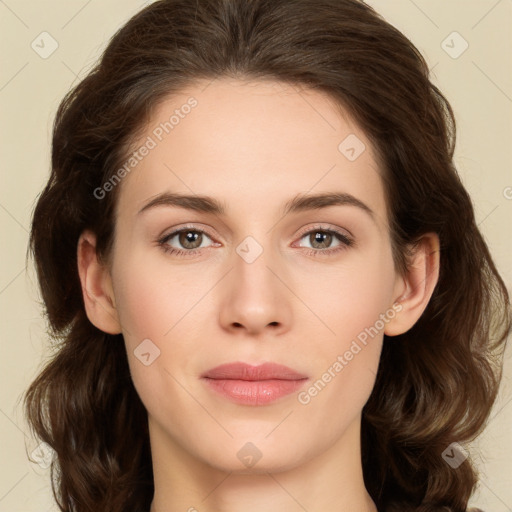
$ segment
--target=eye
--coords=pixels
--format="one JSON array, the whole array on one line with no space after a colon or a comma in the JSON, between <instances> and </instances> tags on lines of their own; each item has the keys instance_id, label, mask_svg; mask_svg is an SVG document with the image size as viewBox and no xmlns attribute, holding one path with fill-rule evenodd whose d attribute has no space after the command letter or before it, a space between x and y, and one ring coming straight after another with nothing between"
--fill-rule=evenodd
<instances>
[{"instance_id":1,"label":"eye","mask_svg":"<svg viewBox=\"0 0 512 512\"><path fill-rule=\"evenodd\" d=\"M319 227L308 231L302 234L300 240L305 240L309 244L304 247L311 249L312 249L309 253L316 256L320 253L323 255L336 253L354 245L354 240L346 234L336 230ZM300 248L305 246L301 244Z\"/></svg>"},{"instance_id":2,"label":"eye","mask_svg":"<svg viewBox=\"0 0 512 512\"><path fill-rule=\"evenodd\" d=\"M209 246L206 242L211 239L204 230L196 228L184 228L172 232L166 235L161 239L158 242L165 251L172 254L181 255L195 255L197 249L201 249Z\"/></svg>"},{"instance_id":3,"label":"eye","mask_svg":"<svg viewBox=\"0 0 512 512\"><path fill-rule=\"evenodd\" d=\"M195 227L186 227L171 232L160 239L158 243L166 253L172 254L178 256L193 256L200 253L202 249L221 245L214 242L210 236L203 230ZM314 256L320 255L325 256L345 250L354 245L354 240L346 234L331 228L318 227L305 232L300 236L300 240L306 240L306 245L300 244L297 246L306 249L308 254ZM208 244L208 240L213 243Z\"/></svg>"}]
</instances>

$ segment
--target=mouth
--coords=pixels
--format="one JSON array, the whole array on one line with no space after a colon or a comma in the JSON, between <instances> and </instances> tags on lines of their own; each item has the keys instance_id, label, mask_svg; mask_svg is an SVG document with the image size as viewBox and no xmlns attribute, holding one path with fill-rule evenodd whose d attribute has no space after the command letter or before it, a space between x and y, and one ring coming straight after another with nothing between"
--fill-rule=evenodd
<instances>
[{"instance_id":1,"label":"mouth","mask_svg":"<svg viewBox=\"0 0 512 512\"><path fill-rule=\"evenodd\" d=\"M211 390L233 402L244 405L266 405L294 392L304 385L308 377L295 371L288 367L274 363L267 363L257 366L252 366L245 363L235 362L218 366L202 374L201 378Z\"/></svg>"}]
</instances>

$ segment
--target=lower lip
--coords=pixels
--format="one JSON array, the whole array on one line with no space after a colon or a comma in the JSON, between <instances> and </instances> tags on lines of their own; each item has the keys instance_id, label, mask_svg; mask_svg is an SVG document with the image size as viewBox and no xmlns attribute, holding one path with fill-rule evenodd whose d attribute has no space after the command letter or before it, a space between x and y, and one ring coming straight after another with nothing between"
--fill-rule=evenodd
<instances>
[{"instance_id":1,"label":"lower lip","mask_svg":"<svg viewBox=\"0 0 512 512\"><path fill-rule=\"evenodd\" d=\"M266 405L282 397L290 394L302 387L307 379L293 380L281 380L277 379L256 381L252 381L229 379L219 379L203 378L212 389L234 402L246 405Z\"/></svg>"}]
</instances>

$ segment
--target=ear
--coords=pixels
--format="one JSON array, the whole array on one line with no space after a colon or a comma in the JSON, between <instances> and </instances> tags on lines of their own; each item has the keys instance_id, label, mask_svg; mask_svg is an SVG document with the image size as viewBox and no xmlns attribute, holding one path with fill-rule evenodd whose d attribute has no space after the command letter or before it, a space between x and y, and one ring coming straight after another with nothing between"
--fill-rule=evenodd
<instances>
[{"instance_id":1,"label":"ear","mask_svg":"<svg viewBox=\"0 0 512 512\"><path fill-rule=\"evenodd\" d=\"M389 336L393 336L405 333L415 324L427 307L439 277L440 248L438 235L434 233L429 233L424 235L413 249L413 254L406 275L398 279L395 291L395 310L399 313L387 323L384 333Z\"/></svg>"},{"instance_id":2,"label":"ear","mask_svg":"<svg viewBox=\"0 0 512 512\"><path fill-rule=\"evenodd\" d=\"M96 249L96 236L91 231L87 230L81 234L78 242L77 251L77 259L79 275L81 283L83 298L87 316L93 325L105 332L111 334L119 334L121 330L115 303L110 273L107 267L98 260Z\"/></svg>"}]
</instances>

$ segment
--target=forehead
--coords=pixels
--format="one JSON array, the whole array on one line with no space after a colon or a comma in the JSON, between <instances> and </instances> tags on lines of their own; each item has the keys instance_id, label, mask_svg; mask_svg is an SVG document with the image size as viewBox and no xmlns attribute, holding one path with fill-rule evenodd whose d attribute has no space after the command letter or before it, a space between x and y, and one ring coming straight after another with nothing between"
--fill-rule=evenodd
<instances>
[{"instance_id":1,"label":"forehead","mask_svg":"<svg viewBox=\"0 0 512 512\"><path fill-rule=\"evenodd\" d=\"M131 158L133 166L125 165L128 170L123 179L119 208L138 210L147 199L165 191L214 196L235 209L237 203L258 208L264 204L267 211L273 203L277 206L296 194L315 193L333 190L350 193L371 204L374 211L385 214L385 200L380 171L370 141L348 114L326 94L294 85L269 81L245 81L230 79L219 79L209 82L199 82L165 99L155 109L142 135L133 146L138 155Z\"/></svg>"}]
</instances>

